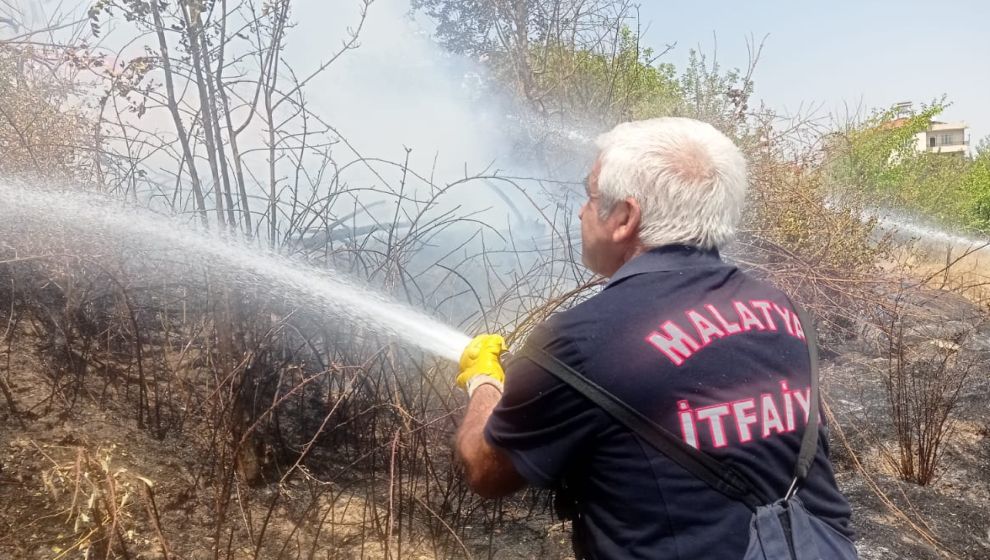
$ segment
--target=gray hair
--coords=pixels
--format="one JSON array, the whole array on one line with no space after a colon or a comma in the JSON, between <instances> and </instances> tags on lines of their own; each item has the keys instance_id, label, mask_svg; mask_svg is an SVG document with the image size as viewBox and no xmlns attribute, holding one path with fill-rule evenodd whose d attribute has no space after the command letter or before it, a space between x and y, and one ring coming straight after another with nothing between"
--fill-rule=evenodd
<instances>
[{"instance_id":1,"label":"gray hair","mask_svg":"<svg viewBox=\"0 0 990 560\"><path fill-rule=\"evenodd\" d=\"M641 241L648 247L672 244L686 244L708 249L721 247L733 237L743 206L748 182L746 160L739 148L727 137L709 124L691 119L670 117L623 123L598 138L597 144L601 151L598 184L601 200L599 211L603 218L609 214L616 203L627 198L634 198L641 206L642 220L639 233Z\"/></svg>"}]
</instances>

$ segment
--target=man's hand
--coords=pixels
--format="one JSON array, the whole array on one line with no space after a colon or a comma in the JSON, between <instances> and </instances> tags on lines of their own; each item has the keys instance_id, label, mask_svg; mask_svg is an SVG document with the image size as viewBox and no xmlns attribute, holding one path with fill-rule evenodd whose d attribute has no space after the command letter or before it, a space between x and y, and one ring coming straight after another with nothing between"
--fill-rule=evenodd
<instances>
[{"instance_id":1,"label":"man's hand","mask_svg":"<svg viewBox=\"0 0 990 560\"><path fill-rule=\"evenodd\" d=\"M466 390L470 381L479 376L488 376L500 384L504 382L504 372L499 361L500 355L507 349L503 337L496 334L482 334L474 338L465 349L460 359L460 372L456 380L457 385Z\"/></svg>"},{"instance_id":2,"label":"man's hand","mask_svg":"<svg viewBox=\"0 0 990 560\"><path fill-rule=\"evenodd\" d=\"M463 352L460 362L460 373L457 378L458 386L467 389L470 399L466 413L457 435L457 451L464 465L469 486L481 496L490 498L504 496L523 486L524 481L515 469L510 459L503 451L490 445L483 435L485 424L501 398L502 386L505 376L498 357L506 350L504 339L500 335L486 334L475 337Z\"/></svg>"}]
</instances>

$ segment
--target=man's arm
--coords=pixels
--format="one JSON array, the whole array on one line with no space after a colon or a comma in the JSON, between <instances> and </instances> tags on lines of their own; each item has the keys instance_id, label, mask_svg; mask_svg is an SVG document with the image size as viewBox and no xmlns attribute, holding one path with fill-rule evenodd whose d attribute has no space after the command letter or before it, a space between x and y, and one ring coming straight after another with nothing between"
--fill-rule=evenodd
<instances>
[{"instance_id":1,"label":"man's arm","mask_svg":"<svg viewBox=\"0 0 990 560\"><path fill-rule=\"evenodd\" d=\"M467 482L473 491L485 498L493 498L505 496L524 486L525 481L515 468L507 454L501 450L489 444L484 435L485 426L494 409L501 397L500 391L492 385L480 385L474 392L463 421L457 433L456 444L458 454L465 467Z\"/></svg>"}]
</instances>

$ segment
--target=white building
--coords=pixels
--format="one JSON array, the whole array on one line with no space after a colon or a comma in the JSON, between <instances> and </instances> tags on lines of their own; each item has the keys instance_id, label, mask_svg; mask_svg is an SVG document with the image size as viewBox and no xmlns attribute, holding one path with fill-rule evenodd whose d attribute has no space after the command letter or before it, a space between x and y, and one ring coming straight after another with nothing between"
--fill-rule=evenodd
<instances>
[{"instance_id":1,"label":"white building","mask_svg":"<svg viewBox=\"0 0 990 560\"><path fill-rule=\"evenodd\" d=\"M916 151L921 152L943 153L967 155L969 151L968 125L962 121L948 123L932 120L925 131L920 132L915 135L916 141ZM912 102L906 101L895 104L894 109L896 118L884 124L884 128L898 128L906 124L909 118L915 114Z\"/></svg>"},{"instance_id":2,"label":"white building","mask_svg":"<svg viewBox=\"0 0 990 560\"><path fill-rule=\"evenodd\" d=\"M916 134L917 144L916 149L920 152L926 152L957 154L966 155L969 149L968 125L963 121L947 123L932 120L927 130L920 132Z\"/></svg>"}]
</instances>

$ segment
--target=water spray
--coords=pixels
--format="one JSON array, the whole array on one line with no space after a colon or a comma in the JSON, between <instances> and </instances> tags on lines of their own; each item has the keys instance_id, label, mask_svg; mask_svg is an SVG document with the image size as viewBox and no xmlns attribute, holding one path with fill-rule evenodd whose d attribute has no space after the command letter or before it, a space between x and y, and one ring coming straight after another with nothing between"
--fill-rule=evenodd
<instances>
[{"instance_id":1,"label":"water spray","mask_svg":"<svg viewBox=\"0 0 990 560\"><path fill-rule=\"evenodd\" d=\"M221 237L214 233L196 230L173 219L122 204L118 201L85 193L55 191L0 184L0 222L7 231L40 226L48 230L58 230L83 236L98 235L124 242L128 247L181 253L185 259L199 259L201 263L229 268L239 279L270 286L295 304L312 306L327 314L393 337L440 357L456 362L470 340L468 336L421 312L344 278L330 270L300 263L261 248Z\"/></svg>"},{"instance_id":2,"label":"water spray","mask_svg":"<svg viewBox=\"0 0 990 560\"><path fill-rule=\"evenodd\" d=\"M946 229L922 223L891 211L882 212L876 211L864 211L861 216L864 221L873 219L882 229L917 239L927 243L940 243L962 248L981 249L988 246L990 239L970 236L955 233Z\"/></svg>"}]
</instances>

